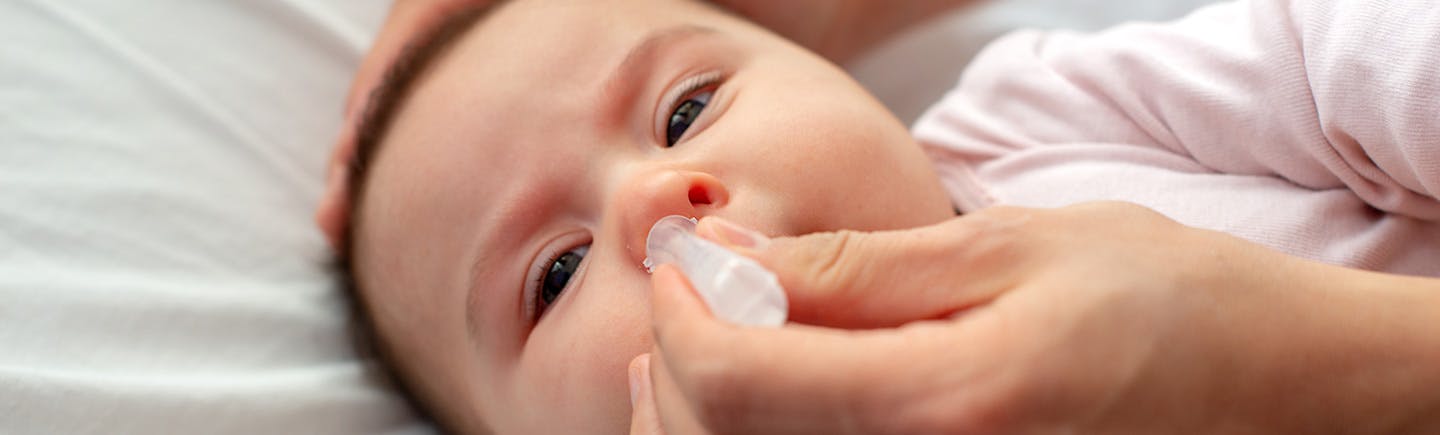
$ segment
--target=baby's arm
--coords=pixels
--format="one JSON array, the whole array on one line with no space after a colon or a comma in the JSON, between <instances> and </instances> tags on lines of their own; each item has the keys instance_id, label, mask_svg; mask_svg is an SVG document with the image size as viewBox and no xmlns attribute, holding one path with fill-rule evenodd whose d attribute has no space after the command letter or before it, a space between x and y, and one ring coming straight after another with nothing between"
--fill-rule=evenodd
<instances>
[{"instance_id":1,"label":"baby's arm","mask_svg":"<svg viewBox=\"0 0 1440 435\"><path fill-rule=\"evenodd\" d=\"M1276 178L1313 192L1347 188L1373 208L1427 220L1440 220L1440 66L1440 15L1430 0L1311 1L1252 0L1209 7L1175 23L1127 25L1096 35L1026 33L1005 38L982 53L958 90L947 98L948 116L978 143L996 143L967 150L973 160L1065 144L1105 143L1137 145L1195 162L1202 171Z\"/></svg>"}]
</instances>

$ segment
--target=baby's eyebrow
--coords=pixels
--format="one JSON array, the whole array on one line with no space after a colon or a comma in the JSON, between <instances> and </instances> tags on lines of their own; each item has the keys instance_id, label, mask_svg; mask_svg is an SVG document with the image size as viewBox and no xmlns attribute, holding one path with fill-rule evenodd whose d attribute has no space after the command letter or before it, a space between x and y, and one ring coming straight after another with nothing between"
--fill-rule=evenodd
<instances>
[{"instance_id":1,"label":"baby's eyebrow","mask_svg":"<svg viewBox=\"0 0 1440 435\"><path fill-rule=\"evenodd\" d=\"M713 34L718 33L715 29L692 24L686 24L659 29L648 34L628 52L604 83L606 89L618 89L629 80L637 75L637 70L650 63L662 47L693 36Z\"/></svg>"}]
</instances>

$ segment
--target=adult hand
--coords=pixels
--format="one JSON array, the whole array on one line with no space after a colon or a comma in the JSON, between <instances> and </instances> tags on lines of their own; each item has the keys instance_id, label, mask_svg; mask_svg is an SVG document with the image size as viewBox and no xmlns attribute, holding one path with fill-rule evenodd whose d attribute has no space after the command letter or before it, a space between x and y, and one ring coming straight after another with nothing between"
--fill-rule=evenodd
<instances>
[{"instance_id":1,"label":"adult hand","mask_svg":"<svg viewBox=\"0 0 1440 435\"><path fill-rule=\"evenodd\" d=\"M395 0L377 37L362 61L348 92L342 114L344 120L328 161L325 191L315 215L316 222L336 250L342 248L343 234L348 223L350 177L349 168L356 152L358 128L370 94L380 83L382 78L404 49L417 35L441 23L451 13L467 6L488 4L493 0Z\"/></svg>"},{"instance_id":2,"label":"adult hand","mask_svg":"<svg viewBox=\"0 0 1440 435\"><path fill-rule=\"evenodd\" d=\"M843 63L896 33L925 20L940 16L948 10L977 3L981 0L709 0L735 12L837 63Z\"/></svg>"},{"instance_id":3,"label":"adult hand","mask_svg":"<svg viewBox=\"0 0 1440 435\"><path fill-rule=\"evenodd\" d=\"M392 65L406 45L425 30L435 26L451 13L466 6L490 4L491 0L395 0L370 50L361 61L360 67L350 88L344 108L344 114L347 119L354 119L364 107L365 100L370 92L377 86L388 68Z\"/></svg>"},{"instance_id":4,"label":"adult hand","mask_svg":"<svg viewBox=\"0 0 1440 435\"><path fill-rule=\"evenodd\" d=\"M792 324L779 328L742 328L714 319L677 269L662 266L653 276L656 349L631 367L650 366L636 400L637 433L658 433L659 421L669 433L764 434L793 433L1185 433L1246 432L1268 433L1436 431L1440 405L1440 328L1432 321L1440 310L1440 288L1434 280L1390 276L1327 266L1282 255L1223 234L1185 227L1138 206L1101 202L1053 210L994 208L926 228L882 233L841 232L771 240L731 229L714 219L702 220L698 231L762 262L778 274L790 297Z\"/></svg>"}]
</instances>

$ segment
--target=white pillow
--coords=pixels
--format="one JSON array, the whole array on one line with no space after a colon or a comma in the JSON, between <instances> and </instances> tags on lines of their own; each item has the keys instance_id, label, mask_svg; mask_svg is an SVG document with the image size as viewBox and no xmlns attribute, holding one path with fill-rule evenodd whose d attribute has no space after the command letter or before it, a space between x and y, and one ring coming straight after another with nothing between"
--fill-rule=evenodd
<instances>
[{"instance_id":1,"label":"white pillow","mask_svg":"<svg viewBox=\"0 0 1440 435\"><path fill-rule=\"evenodd\" d=\"M338 124L342 93L388 2L381 0L202 1L10 0L0 6L0 158L0 433L281 433L338 434L427 432L394 396L367 378L347 339L347 305L327 269L328 249L309 219L321 186L322 164Z\"/></svg>"},{"instance_id":2,"label":"white pillow","mask_svg":"<svg viewBox=\"0 0 1440 435\"><path fill-rule=\"evenodd\" d=\"M328 270L329 252L310 220L345 89L389 2L385 0L116 1L104 0L9 0L0 7L0 129L0 432L9 434L100 433L276 433L341 434L430 432L388 391L368 377L349 344L345 297ZM1090 27L1123 18L1173 16L1203 0L1134 3L1117 0L1009 0L951 19L900 41L855 65L862 79L907 120L941 96L981 41L1018 25Z\"/></svg>"}]
</instances>

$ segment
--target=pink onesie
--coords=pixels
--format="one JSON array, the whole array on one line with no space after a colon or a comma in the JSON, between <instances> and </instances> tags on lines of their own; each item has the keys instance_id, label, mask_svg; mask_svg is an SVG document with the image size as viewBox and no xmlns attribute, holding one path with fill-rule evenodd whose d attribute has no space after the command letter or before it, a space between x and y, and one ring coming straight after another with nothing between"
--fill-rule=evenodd
<instances>
[{"instance_id":1,"label":"pink onesie","mask_svg":"<svg viewBox=\"0 0 1440 435\"><path fill-rule=\"evenodd\" d=\"M996 204L1050 207L1095 200L1124 200L1151 207L1183 223L1227 232L1295 255L1353 267L1415 275L1440 276L1440 52L1440 4L1430 0L1254 0L1210 6L1174 23L1125 25L1099 34L1020 32L996 41L977 57L956 88L916 123L914 133L926 148L959 208L973 210Z\"/></svg>"}]
</instances>

